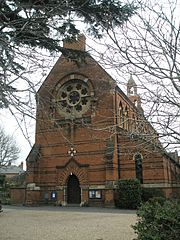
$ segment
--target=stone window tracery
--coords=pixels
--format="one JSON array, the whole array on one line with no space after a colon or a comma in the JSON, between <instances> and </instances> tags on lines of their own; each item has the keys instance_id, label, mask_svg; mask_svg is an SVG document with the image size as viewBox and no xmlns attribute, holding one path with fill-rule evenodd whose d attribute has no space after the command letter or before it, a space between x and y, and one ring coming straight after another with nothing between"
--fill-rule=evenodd
<instances>
[{"instance_id":1,"label":"stone window tracery","mask_svg":"<svg viewBox=\"0 0 180 240\"><path fill-rule=\"evenodd\" d=\"M58 110L59 113L64 116L73 118L76 117L80 117L86 112L87 112L90 106L91 96L92 98L88 85L85 81L76 79L72 79L65 83L59 88L56 101Z\"/></svg>"}]
</instances>

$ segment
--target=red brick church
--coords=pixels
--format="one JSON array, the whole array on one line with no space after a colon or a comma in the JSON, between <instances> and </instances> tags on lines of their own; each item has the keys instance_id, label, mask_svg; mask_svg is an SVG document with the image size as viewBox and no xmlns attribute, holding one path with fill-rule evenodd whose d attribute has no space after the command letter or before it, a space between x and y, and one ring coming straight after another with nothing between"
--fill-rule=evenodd
<instances>
[{"instance_id":1,"label":"red brick church","mask_svg":"<svg viewBox=\"0 0 180 240\"><path fill-rule=\"evenodd\" d=\"M158 135L151 125L147 121L144 116L141 106L140 98L137 93L137 87L132 77L127 82L127 95L123 92L112 77L87 53L83 61L80 57L78 62L62 55L56 63L40 88L37 95L37 113L35 143L27 158L27 185L25 199L25 204L34 204L55 202L62 205L75 204L94 206L114 206L114 190L118 179L138 178L144 187L157 188L162 188L168 196L174 192L172 186L177 186L179 170L179 161L178 156L172 155L168 155L163 149L158 139ZM65 42L64 47L68 49L80 50L85 53L86 41L84 36L80 36L78 40L71 43Z\"/></svg>"}]
</instances>

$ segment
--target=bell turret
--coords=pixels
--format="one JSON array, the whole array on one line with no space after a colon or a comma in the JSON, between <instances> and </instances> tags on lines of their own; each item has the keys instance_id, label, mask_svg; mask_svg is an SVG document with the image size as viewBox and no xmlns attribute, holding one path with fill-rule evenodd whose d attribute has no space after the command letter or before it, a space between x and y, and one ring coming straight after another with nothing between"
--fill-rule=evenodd
<instances>
[{"instance_id":1,"label":"bell turret","mask_svg":"<svg viewBox=\"0 0 180 240\"><path fill-rule=\"evenodd\" d=\"M127 84L127 93L128 97L131 96L136 96L137 94L137 86L132 76L131 74Z\"/></svg>"},{"instance_id":2,"label":"bell turret","mask_svg":"<svg viewBox=\"0 0 180 240\"><path fill-rule=\"evenodd\" d=\"M137 92L137 85L132 76L132 74L131 74L127 84L127 95L131 101L132 102L133 102L136 107L137 107L139 111L143 112L143 110L141 106L141 99Z\"/></svg>"}]
</instances>

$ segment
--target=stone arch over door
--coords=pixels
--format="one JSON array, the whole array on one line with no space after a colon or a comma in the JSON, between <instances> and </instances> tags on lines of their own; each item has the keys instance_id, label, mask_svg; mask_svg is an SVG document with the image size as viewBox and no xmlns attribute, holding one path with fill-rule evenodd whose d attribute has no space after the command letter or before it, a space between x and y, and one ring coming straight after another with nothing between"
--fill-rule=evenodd
<instances>
[{"instance_id":1,"label":"stone arch over door","mask_svg":"<svg viewBox=\"0 0 180 240\"><path fill-rule=\"evenodd\" d=\"M88 171L89 165L87 164L81 164L77 162L74 158L72 158L63 166L57 166L57 185L61 191L61 201L63 201L63 203L65 206L68 202L69 201L68 196L69 191L68 187L71 187L68 185L72 184L73 186L73 178L72 180L71 178L72 182L68 183L70 176L76 176L76 181L74 178L75 183L77 188L76 189L80 188L80 194L77 189L77 193L78 197L80 195L81 202L84 201L84 196L86 196L86 190L84 189L87 189L89 184ZM70 203L74 203L72 202L70 201Z\"/></svg>"},{"instance_id":2,"label":"stone arch over door","mask_svg":"<svg viewBox=\"0 0 180 240\"><path fill-rule=\"evenodd\" d=\"M81 185L87 185L88 183L88 172L87 165L82 165L78 164L75 160L72 160L65 166L64 167L59 174L58 185L62 186L66 186L68 177L73 174L78 178L80 186Z\"/></svg>"}]
</instances>

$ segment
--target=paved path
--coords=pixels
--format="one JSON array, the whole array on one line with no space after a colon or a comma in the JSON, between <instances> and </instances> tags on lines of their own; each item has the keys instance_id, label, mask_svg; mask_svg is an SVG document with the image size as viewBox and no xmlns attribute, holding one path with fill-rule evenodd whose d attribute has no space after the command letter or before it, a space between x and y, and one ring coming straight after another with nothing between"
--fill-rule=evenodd
<instances>
[{"instance_id":1,"label":"paved path","mask_svg":"<svg viewBox=\"0 0 180 240\"><path fill-rule=\"evenodd\" d=\"M132 240L135 236L131 225L135 223L136 219L135 211L121 210L116 209L94 208L89 207L85 208L73 207L75 208L65 207L26 207L4 206L3 211L0 215L0 240Z\"/></svg>"}]
</instances>

